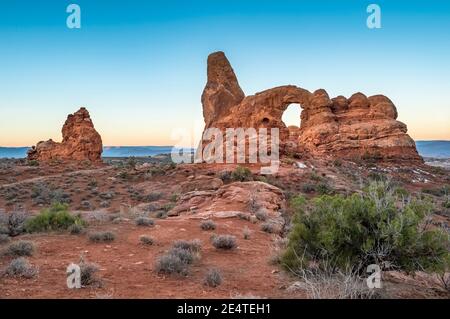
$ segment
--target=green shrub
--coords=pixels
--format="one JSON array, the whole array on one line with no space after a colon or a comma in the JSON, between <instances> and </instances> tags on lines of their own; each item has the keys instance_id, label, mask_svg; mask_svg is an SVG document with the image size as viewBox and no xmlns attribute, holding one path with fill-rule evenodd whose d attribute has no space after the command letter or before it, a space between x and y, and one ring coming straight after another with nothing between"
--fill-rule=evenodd
<instances>
[{"instance_id":1,"label":"green shrub","mask_svg":"<svg viewBox=\"0 0 450 319\"><path fill-rule=\"evenodd\" d=\"M403 205L398 205L394 190L385 182L372 182L362 195L356 194L346 197L338 195L334 196L322 196L314 199L310 204L297 208L289 238L288 246L282 258L282 262L287 268L292 269L307 267L309 263L313 261L320 264L325 260L330 264L341 269L356 268L360 271L364 271L369 264L385 265L390 264L401 270L408 271L422 270L437 271L447 267L450 260L449 253L450 242L448 234L438 229L430 230L422 228L425 217L430 214L432 207L428 202L413 200Z\"/></svg>"},{"instance_id":2,"label":"green shrub","mask_svg":"<svg viewBox=\"0 0 450 319\"><path fill-rule=\"evenodd\" d=\"M250 170L250 169L241 166L237 166L237 168L232 172L231 176L232 180L237 181L243 182L246 181L251 181L252 179L252 174Z\"/></svg>"},{"instance_id":3,"label":"green shrub","mask_svg":"<svg viewBox=\"0 0 450 319\"><path fill-rule=\"evenodd\" d=\"M85 225L85 221L82 220L80 216L74 216L69 213L67 204L54 203L50 208L44 209L37 215L27 220L25 227L26 231L31 233L34 232L41 232L59 230L67 230L70 226L75 225Z\"/></svg>"},{"instance_id":4,"label":"green shrub","mask_svg":"<svg viewBox=\"0 0 450 319\"><path fill-rule=\"evenodd\" d=\"M298 195L292 197L289 203L291 208L294 212L297 212L301 210L306 202L306 200L304 196L302 195Z\"/></svg>"}]
</instances>

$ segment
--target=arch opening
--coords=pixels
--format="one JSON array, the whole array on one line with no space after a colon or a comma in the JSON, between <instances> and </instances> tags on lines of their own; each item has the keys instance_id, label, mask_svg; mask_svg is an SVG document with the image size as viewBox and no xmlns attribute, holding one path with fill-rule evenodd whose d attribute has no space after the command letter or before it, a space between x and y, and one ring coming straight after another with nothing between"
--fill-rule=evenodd
<instances>
[{"instance_id":1,"label":"arch opening","mask_svg":"<svg viewBox=\"0 0 450 319\"><path fill-rule=\"evenodd\" d=\"M295 126L299 128L301 124L301 111L302 111L301 107L299 103L291 103L286 109L283 113L282 118L283 123L288 127L291 126Z\"/></svg>"}]
</instances>

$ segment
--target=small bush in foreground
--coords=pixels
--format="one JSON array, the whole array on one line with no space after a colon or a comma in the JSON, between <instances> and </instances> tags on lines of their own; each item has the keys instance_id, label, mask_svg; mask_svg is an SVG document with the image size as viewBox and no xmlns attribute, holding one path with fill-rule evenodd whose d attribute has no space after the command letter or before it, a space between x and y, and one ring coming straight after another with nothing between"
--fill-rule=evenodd
<instances>
[{"instance_id":1,"label":"small bush in foreground","mask_svg":"<svg viewBox=\"0 0 450 319\"><path fill-rule=\"evenodd\" d=\"M35 246L33 242L29 241L20 240L12 243L6 248L5 254L7 255L16 257L31 256L34 254L35 250Z\"/></svg>"},{"instance_id":2,"label":"small bush in foreground","mask_svg":"<svg viewBox=\"0 0 450 319\"><path fill-rule=\"evenodd\" d=\"M150 237L145 235L141 235L140 238L139 237L141 243L145 245L153 245L154 243L154 242L153 238Z\"/></svg>"},{"instance_id":3,"label":"small bush in foreground","mask_svg":"<svg viewBox=\"0 0 450 319\"><path fill-rule=\"evenodd\" d=\"M308 299L377 299L381 297L381 292L377 289L369 289L366 282L366 278L362 278L355 273L351 272L347 272L327 270L300 269L294 274L302 280L293 284L294 285L287 289L291 290L300 289L306 292Z\"/></svg>"},{"instance_id":4,"label":"small bush in foreground","mask_svg":"<svg viewBox=\"0 0 450 319\"><path fill-rule=\"evenodd\" d=\"M81 276L81 285L84 286L89 286L95 284L96 284L100 285L101 281L97 278L96 273L98 272L99 268L96 264L91 263L82 261L79 266L80 266Z\"/></svg>"},{"instance_id":5,"label":"small bush in foreground","mask_svg":"<svg viewBox=\"0 0 450 319\"><path fill-rule=\"evenodd\" d=\"M62 230L67 230L70 226L75 225L84 225L85 223L80 216L75 216L71 215L68 211L68 205L64 204L54 203L50 208L42 210L40 214L27 220L25 227L26 231L31 233L36 232L40 232Z\"/></svg>"},{"instance_id":6,"label":"small bush in foreground","mask_svg":"<svg viewBox=\"0 0 450 319\"><path fill-rule=\"evenodd\" d=\"M29 279L32 278L36 276L38 272L37 268L31 265L25 258L21 257L20 257L11 261L4 271L4 274L8 276L17 277L21 277Z\"/></svg>"},{"instance_id":7,"label":"small bush in foreground","mask_svg":"<svg viewBox=\"0 0 450 319\"><path fill-rule=\"evenodd\" d=\"M190 241L180 240L176 241L173 245L173 248L179 248L191 251L192 252L196 253L200 252L201 248L201 242L197 239L195 239Z\"/></svg>"},{"instance_id":8,"label":"small bush in foreground","mask_svg":"<svg viewBox=\"0 0 450 319\"><path fill-rule=\"evenodd\" d=\"M229 250L233 249L237 247L236 238L235 236L229 235L219 235L212 238L212 243L215 248L220 249Z\"/></svg>"},{"instance_id":9,"label":"small bush in foreground","mask_svg":"<svg viewBox=\"0 0 450 319\"><path fill-rule=\"evenodd\" d=\"M164 254L157 260L155 269L158 273L175 274L187 275L187 266L178 256L171 254Z\"/></svg>"},{"instance_id":10,"label":"small bush in foreground","mask_svg":"<svg viewBox=\"0 0 450 319\"><path fill-rule=\"evenodd\" d=\"M222 276L219 270L217 269L210 269L206 274L204 281L204 284L207 286L215 288L215 287L219 286L222 282Z\"/></svg>"},{"instance_id":11,"label":"small bush in foreground","mask_svg":"<svg viewBox=\"0 0 450 319\"><path fill-rule=\"evenodd\" d=\"M89 236L89 240L92 242L98 243L99 242L110 242L115 240L115 234L111 232L107 231L105 232L98 232L90 233Z\"/></svg>"},{"instance_id":12,"label":"small bush in foreground","mask_svg":"<svg viewBox=\"0 0 450 319\"><path fill-rule=\"evenodd\" d=\"M4 213L1 213L0 218L0 225L1 229L0 233L8 234L9 236L13 237L17 236L21 234L25 231L25 223L27 219L27 213L20 211L15 211L8 214Z\"/></svg>"},{"instance_id":13,"label":"small bush in foreground","mask_svg":"<svg viewBox=\"0 0 450 319\"><path fill-rule=\"evenodd\" d=\"M187 275L189 267L189 265L193 263L199 257L199 253L201 249L201 244L199 240L195 240L189 241L180 240L175 242L170 250L159 258L156 263L155 270L159 273L174 274Z\"/></svg>"},{"instance_id":14,"label":"small bush in foreground","mask_svg":"<svg viewBox=\"0 0 450 319\"><path fill-rule=\"evenodd\" d=\"M150 218L141 216L141 217L136 218L136 220L135 221L137 226L154 226L154 220Z\"/></svg>"},{"instance_id":15,"label":"small bush in foreground","mask_svg":"<svg viewBox=\"0 0 450 319\"><path fill-rule=\"evenodd\" d=\"M169 254L176 256L185 264L187 265L192 264L195 258L193 253L191 250L187 249L173 247L169 252Z\"/></svg>"},{"instance_id":16,"label":"small bush in foreground","mask_svg":"<svg viewBox=\"0 0 450 319\"><path fill-rule=\"evenodd\" d=\"M307 267L312 262L321 265L325 259L338 269L357 267L359 272L365 271L366 267L371 264L386 265L394 265L397 269L411 272L417 270L437 271L445 269L448 265L450 260L449 252L450 244L449 235L442 230L423 228L428 224L423 222L431 212L431 205L427 202L413 199L407 203L400 205L395 196L395 190L387 182L372 182L362 195L356 194L346 197L338 195L334 196L323 196L316 198L307 205L298 207L289 237L289 243L281 261L289 270Z\"/></svg>"},{"instance_id":17,"label":"small bush in foreground","mask_svg":"<svg viewBox=\"0 0 450 319\"><path fill-rule=\"evenodd\" d=\"M206 231L211 230L215 230L216 228L216 224L211 220L205 220L207 221L202 221L200 225L201 229Z\"/></svg>"}]
</instances>

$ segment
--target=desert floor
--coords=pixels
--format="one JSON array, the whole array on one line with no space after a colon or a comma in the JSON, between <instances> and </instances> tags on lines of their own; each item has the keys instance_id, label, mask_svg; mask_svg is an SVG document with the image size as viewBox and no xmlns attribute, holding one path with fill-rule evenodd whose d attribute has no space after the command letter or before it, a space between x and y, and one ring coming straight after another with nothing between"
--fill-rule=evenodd
<instances>
[{"instance_id":1,"label":"desert floor","mask_svg":"<svg viewBox=\"0 0 450 319\"><path fill-rule=\"evenodd\" d=\"M55 200L69 203L71 213L80 214L89 223L84 233L73 235L67 232L24 234L11 238L12 242L20 240L30 240L36 244L36 253L27 259L40 270L36 277L29 279L4 276L0 277L0 298L272 298L307 298L306 291L291 288L298 279L276 263L285 243L292 212L286 199L293 194L303 193L309 198L316 196L319 183L324 183L335 193L347 194L359 191L366 180L384 174L411 192L427 192L438 204L444 199L431 191L450 182L449 170L418 164L413 167L399 163L374 164L357 162L319 161L311 159L284 159L278 173L272 176L260 176L258 166L249 166L252 172L251 181L243 182L228 179L236 165L171 164L166 156L153 158L121 159L105 159L104 163L97 165L86 163L52 163L31 166L23 160L2 160L0 164L0 210L5 214L15 211L24 211L28 214L35 214ZM419 273L414 277L394 272L385 275L386 296L394 298L448 298L434 276ZM203 247L197 259L192 265L187 275L165 275L155 271L155 262L177 240L190 240L199 239ZM81 259L98 265L100 284L73 290L66 288L66 268L71 263L78 263ZM253 216L251 204L266 206L280 227L274 234L261 231L261 222ZM211 243L212 234L234 235L237 241L237 248L230 250L218 250ZM224 283L215 288L204 286L205 273L212 268L220 269ZM94 243L89 240L89 234L99 231L110 231L116 235L116 240L106 243ZM438 208L433 216L433 223L450 224L450 209ZM154 227L136 226L135 218L146 215L155 221ZM214 220L216 230L201 230L200 223L207 219ZM261 197L249 198L247 190L264 189ZM142 234L153 238L154 245L144 245L139 241ZM6 267L12 258L4 255L0 260L0 269ZM271 198L271 187L279 188L280 193ZM244 230L251 236L244 240ZM0 244L0 250L8 244ZM251 218L240 218L241 214Z\"/></svg>"}]
</instances>

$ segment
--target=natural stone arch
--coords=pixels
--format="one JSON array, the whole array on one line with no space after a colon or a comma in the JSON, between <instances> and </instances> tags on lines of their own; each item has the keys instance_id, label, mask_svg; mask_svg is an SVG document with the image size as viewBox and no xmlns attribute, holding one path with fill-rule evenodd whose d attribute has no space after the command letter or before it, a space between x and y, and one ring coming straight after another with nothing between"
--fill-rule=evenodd
<instances>
[{"instance_id":1,"label":"natural stone arch","mask_svg":"<svg viewBox=\"0 0 450 319\"><path fill-rule=\"evenodd\" d=\"M325 90L321 89L317 90L312 93L305 89L293 85L281 86L248 96L243 93L233 69L223 52L215 52L208 57L208 80L202 96L203 111L206 128L217 128L221 130L228 128L279 128L280 146L280 153L286 150L290 153L290 148L285 145L290 143L290 133L282 119L283 114L290 104L300 104L302 109L299 136L296 145L296 153L306 154L314 156L327 156L353 158L369 153L381 153L386 158L420 160L413 140L407 134L406 125L396 120L397 116L397 111L392 101L382 95L377 95L368 97L361 93L356 93L348 99L342 96L330 98Z\"/></svg>"}]
</instances>

